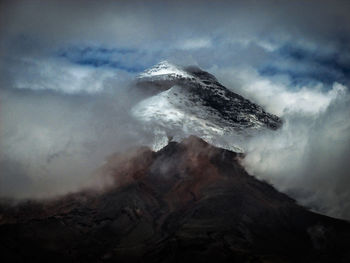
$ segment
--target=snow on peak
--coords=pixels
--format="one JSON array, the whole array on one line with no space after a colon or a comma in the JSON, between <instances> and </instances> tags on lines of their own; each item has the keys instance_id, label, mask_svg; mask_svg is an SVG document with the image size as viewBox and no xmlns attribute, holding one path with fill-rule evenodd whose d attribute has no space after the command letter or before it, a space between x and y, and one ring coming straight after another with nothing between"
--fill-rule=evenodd
<instances>
[{"instance_id":1,"label":"snow on peak","mask_svg":"<svg viewBox=\"0 0 350 263\"><path fill-rule=\"evenodd\" d=\"M188 78L192 77L192 76L180 67L170 63L168 61L164 60L157 64L156 65L140 74L138 78L144 78L158 76L167 75L171 75L175 77L179 77Z\"/></svg>"},{"instance_id":2,"label":"snow on peak","mask_svg":"<svg viewBox=\"0 0 350 263\"><path fill-rule=\"evenodd\" d=\"M265 112L260 106L253 103L239 95L229 90L218 82L214 75L193 66L184 68L172 64L167 61L163 61L142 73L139 77L140 82L145 87L154 88L153 95L141 101L132 108L131 112L134 117L145 124L145 128L152 130L157 129L164 132L156 134L155 144L157 149L167 142L166 133L182 138L191 135L195 135L216 146L227 149L242 152L245 138L252 136L259 131L267 129L277 129L282 123L278 117Z\"/></svg>"},{"instance_id":3,"label":"snow on peak","mask_svg":"<svg viewBox=\"0 0 350 263\"><path fill-rule=\"evenodd\" d=\"M168 141L166 136L167 132L172 135L176 141L180 141L190 135L195 135L216 146L238 152L243 152L242 148L235 144L227 142L225 137L230 131L223 121L218 120L219 116L214 113L205 111L199 98L194 98L185 88L178 86L173 87L154 96L148 98L142 101L132 108L131 113L137 119L145 123L151 123L151 129L156 129L155 139L152 145L153 150L158 150L166 145ZM239 141L236 138L235 142Z\"/></svg>"}]
</instances>

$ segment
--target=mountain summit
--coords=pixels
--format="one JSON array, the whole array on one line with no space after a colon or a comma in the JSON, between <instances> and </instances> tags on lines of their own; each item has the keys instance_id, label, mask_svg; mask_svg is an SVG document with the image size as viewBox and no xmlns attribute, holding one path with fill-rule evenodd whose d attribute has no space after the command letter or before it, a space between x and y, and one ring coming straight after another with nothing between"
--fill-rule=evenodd
<instances>
[{"instance_id":1,"label":"mountain summit","mask_svg":"<svg viewBox=\"0 0 350 263\"><path fill-rule=\"evenodd\" d=\"M191 78L191 74L187 73L186 70L185 70L180 67L170 63L168 61L164 60L157 64L151 68L146 70L137 77L140 79L159 76L166 76L167 79L171 78L178 79L183 78L183 79L187 78L189 79Z\"/></svg>"},{"instance_id":2,"label":"mountain summit","mask_svg":"<svg viewBox=\"0 0 350 263\"><path fill-rule=\"evenodd\" d=\"M138 86L151 91L151 96L140 102L131 110L134 117L147 124L151 124L153 129L155 124L159 129L171 134L172 136L179 137L178 140L190 135L197 135L206 141L218 146L237 151L240 148L224 139L231 136L240 137L250 136L258 131L269 129L274 130L278 129L282 124L281 119L273 114L268 113L260 106L239 95L223 86L213 75L195 66L185 67L177 66L166 61L163 61L140 74L137 79Z\"/></svg>"}]
</instances>

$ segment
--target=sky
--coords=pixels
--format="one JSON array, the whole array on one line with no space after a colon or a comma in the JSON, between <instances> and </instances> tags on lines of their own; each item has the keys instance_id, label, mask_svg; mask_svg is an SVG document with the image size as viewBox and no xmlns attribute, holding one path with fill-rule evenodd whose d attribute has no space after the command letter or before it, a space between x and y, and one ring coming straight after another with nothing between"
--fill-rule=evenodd
<instances>
[{"instance_id":1,"label":"sky","mask_svg":"<svg viewBox=\"0 0 350 263\"><path fill-rule=\"evenodd\" d=\"M180 65L196 65L213 74L227 87L261 105L268 111L281 117L285 123L281 129L273 133L262 134L246 141L247 155L243 164L250 173L273 184L276 188L293 196L298 202L315 210L333 216L350 219L350 163L350 106L349 95L350 75L350 1L302 1L265 0L227 1L64 1L30 1L0 1L0 196L21 198L50 196L77 190L90 181L94 170L98 168L109 154L147 143L154 136L129 116L130 108L145 96L132 89L133 78L139 73L164 59Z\"/></svg>"}]
</instances>

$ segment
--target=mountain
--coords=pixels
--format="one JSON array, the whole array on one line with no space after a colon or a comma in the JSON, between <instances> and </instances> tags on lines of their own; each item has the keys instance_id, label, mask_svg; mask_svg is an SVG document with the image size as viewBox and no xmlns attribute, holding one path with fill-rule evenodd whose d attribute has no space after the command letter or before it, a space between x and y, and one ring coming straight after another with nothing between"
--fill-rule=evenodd
<instances>
[{"instance_id":1,"label":"mountain","mask_svg":"<svg viewBox=\"0 0 350 263\"><path fill-rule=\"evenodd\" d=\"M152 129L156 127L164 133L178 138L178 141L185 137L193 134L217 146L237 151L243 151L237 141L260 131L268 129L274 130L279 128L282 124L281 119L272 114L265 112L263 108L228 89L219 83L215 77L197 67L182 67L174 65L166 61L162 62L140 74L137 81L138 87L144 90L150 91L151 96L137 104L132 110L132 115L144 123L151 125ZM234 140L230 140L229 137L234 137ZM235 140L235 144L231 143Z\"/></svg>"},{"instance_id":2,"label":"mountain","mask_svg":"<svg viewBox=\"0 0 350 263\"><path fill-rule=\"evenodd\" d=\"M180 142L171 142L159 151L155 152L146 147L136 148L124 153L113 154L98 172L99 179L109 181L111 185L102 191L85 191L46 201L29 201L15 205L3 203L0 207L0 253L3 262L111 262L350 262L350 223L331 218L308 211L286 195L279 192L270 185L249 175L239 163L244 155L215 147L196 137L192 136Z\"/></svg>"}]
</instances>

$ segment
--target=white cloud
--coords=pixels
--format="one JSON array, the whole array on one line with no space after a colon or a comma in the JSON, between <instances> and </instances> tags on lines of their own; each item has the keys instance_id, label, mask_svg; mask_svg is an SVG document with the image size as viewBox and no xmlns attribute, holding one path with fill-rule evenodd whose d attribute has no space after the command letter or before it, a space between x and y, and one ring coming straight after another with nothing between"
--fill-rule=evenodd
<instances>
[{"instance_id":1,"label":"white cloud","mask_svg":"<svg viewBox=\"0 0 350 263\"><path fill-rule=\"evenodd\" d=\"M301 203L329 215L344 218L350 218L350 195L347 187L350 183L350 164L348 160L350 155L350 124L348 120L350 113L350 96L347 87L338 83L334 83L331 89L327 91L321 84L292 88L287 80L279 81L265 78L252 71L222 70L221 76L235 76L225 81L236 86L236 92L241 93L281 116L284 122L283 127L276 131L258 135L246 142L247 155L243 162L248 171L258 177L267 180L283 191L289 193Z\"/></svg>"},{"instance_id":2,"label":"white cloud","mask_svg":"<svg viewBox=\"0 0 350 263\"><path fill-rule=\"evenodd\" d=\"M217 76L225 82L232 90L244 95L263 106L270 112L283 117L284 115L296 112L301 112L301 114L317 114L320 112L325 110L333 99L340 93L342 94L346 92L346 87L338 83L334 84L332 89L324 92L325 88L322 83L312 83L308 85L298 86L292 85L288 77L284 76L280 79L276 78L274 79L261 76L253 69L227 68L221 69L213 69Z\"/></svg>"},{"instance_id":3,"label":"white cloud","mask_svg":"<svg viewBox=\"0 0 350 263\"><path fill-rule=\"evenodd\" d=\"M58 59L46 58L47 59L20 58L15 62L17 63L14 68L16 70L10 76L13 80L13 88L37 90L51 90L69 94L84 93L94 93L101 92L103 88L103 83L106 79L115 77L116 74L111 70L102 69L104 70L91 67L82 66L62 61Z\"/></svg>"},{"instance_id":4,"label":"white cloud","mask_svg":"<svg viewBox=\"0 0 350 263\"><path fill-rule=\"evenodd\" d=\"M195 39L187 39L182 42L179 44L179 48L185 50L190 50L203 48L207 48L212 46L212 43L210 39L208 38L197 38Z\"/></svg>"},{"instance_id":5,"label":"white cloud","mask_svg":"<svg viewBox=\"0 0 350 263\"><path fill-rule=\"evenodd\" d=\"M113 78L103 80L103 89L99 92L94 91L93 96L84 91L73 96L72 91L62 86L58 86L55 90L60 92L32 92L36 87L30 87L26 91L15 89L0 89L0 102L1 106L0 119L0 164L1 168L0 183L0 196L7 196L20 198L52 196L58 194L63 194L87 186L94 170L101 165L106 156L117 151L122 151L129 147L142 144L153 139L151 135L144 133L138 123L129 117L129 110L139 98L140 94L129 89L127 80ZM51 76L55 81L65 76Z\"/></svg>"}]
</instances>

